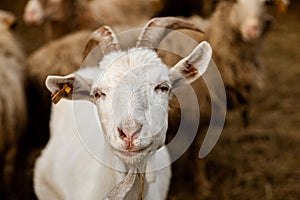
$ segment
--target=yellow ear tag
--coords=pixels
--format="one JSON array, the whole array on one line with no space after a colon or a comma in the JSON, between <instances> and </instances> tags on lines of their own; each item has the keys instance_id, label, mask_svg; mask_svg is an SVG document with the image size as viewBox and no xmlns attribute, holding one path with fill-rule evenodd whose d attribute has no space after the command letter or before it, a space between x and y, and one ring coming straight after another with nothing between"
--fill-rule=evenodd
<instances>
[{"instance_id":1,"label":"yellow ear tag","mask_svg":"<svg viewBox=\"0 0 300 200\"><path fill-rule=\"evenodd\" d=\"M61 98L70 96L72 91L72 88L66 84L65 84L62 89L61 89L55 93L51 95L51 101L55 104L57 104L60 100Z\"/></svg>"}]
</instances>

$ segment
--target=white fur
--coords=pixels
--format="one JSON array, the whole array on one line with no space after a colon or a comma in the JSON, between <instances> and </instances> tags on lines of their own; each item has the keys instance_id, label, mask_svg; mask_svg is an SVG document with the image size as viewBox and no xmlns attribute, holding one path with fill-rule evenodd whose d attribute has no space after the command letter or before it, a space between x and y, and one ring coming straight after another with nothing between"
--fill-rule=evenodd
<instances>
[{"instance_id":1,"label":"white fur","mask_svg":"<svg viewBox=\"0 0 300 200\"><path fill-rule=\"evenodd\" d=\"M98 67L89 67L64 77L49 76L46 81L46 85L53 94L60 88L62 82L68 81L73 89L73 97L79 99L79 101L69 101L62 99L57 105L53 106L50 125L51 131L51 137L49 142L36 163L34 173L34 185L36 193L39 199L47 200L60 199L87 199L91 200L103 198L111 189L124 179L127 171L136 168L140 171L145 173L146 178L145 187L145 199L165 199L168 191L171 176L169 155L164 143L167 129L169 93L164 90L156 89L162 84L169 86L173 80L178 85L184 77L189 83L200 77L206 70L212 54L209 44L205 42L197 46L193 52L169 70L161 61L153 50L142 48L134 48L127 51L113 52L103 58ZM132 141L133 147L128 146L118 130L135 130L137 123L141 125L137 137ZM139 191L133 188L127 199L135 199ZM190 70L199 72L192 76L187 76L187 69L185 63L189 63ZM75 135L80 135L83 144L81 144L79 138ZM97 92L102 95L92 96ZM139 150L139 152L133 152L129 150ZM82 146L87 145L87 150ZM100 162L95 161L96 157ZM86 99L90 101L80 101Z\"/></svg>"},{"instance_id":2,"label":"white fur","mask_svg":"<svg viewBox=\"0 0 300 200\"><path fill-rule=\"evenodd\" d=\"M121 181L125 177L125 173L119 172L100 163L89 154L80 142L77 133L73 110L73 104L67 100L60 100L62 101L52 107L51 124L51 138L41 156L38 160L35 167L34 185L36 193L39 199L49 200L62 199L68 199L77 200L87 199L91 200L96 199L101 199L104 195L108 193L110 189ZM170 166L156 172L154 178L152 173L148 173L147 177L149 182L149 189L146 193L146 199L165 199L168 189L171 175ZM165 147L164 147L154 154L148 164L152 166L160 165L162 159L169 161L169 155ZM120 168L122 163L106 146L102 146L103 152L110 161L111 165L115 161L117 165L115 168ZM82 106L81 111L92 110L93 106L90 102L81 102L76 106ZM89 131L98 130L98 123L88 127ZM85 118L92 114L87 112L80 115ZM150 195L156 198L149 198ZM103 133L98 134L102 136Z\"/></svg>"},{"instance_id":3,"label":"white fur","mask_svg":"<svg viewBox=\"0 0 300 200\"><path fill-rule=\"evenodd\" d=\"M94 105L88 102L72 103L71 101L61 100L58 105L53 106L50 125L51 131L51 139L36 164L35 171L35 190L40 200L41 199L99 199L109 192L111 188L119 183L125 176L124 172L128 168L121 160L130 163L141 162L147 154L128 157L111 150L104 141L104 136L99 144L103 146L101 154L105 154L106 162L110 164L110 168L96 161L84 148L77 137L76 120L83 120L95 115L86 109ZM128 92L123 91L122 96L130 91L136 89L134 87L146 82L150 84L148 88L152 88L152 84L157 84L162 80L168 80L168 74L166 66L162 64L160 60L153 51L149 50L141 51L134 49L129 52L119 52L113 53L104 58L100 65L100 72L98 68L91 68L77 72L83 77L87 79L94 79L93 90L100 85L105 88L111 88L116 87L119 81L121 81L126 71L131 70L133 85L125 81L128 87L122 88ZM115 124L113 116L117 121L124 119L127 110L122 111L122 102L117 109L118 111L117 116L107 114L112 113L112 109L110 105L113 101L108 99L111 93L105 90L107 97L107 103L102 106L100 102L96 102L100 118L104 134L116 149L122 148L123 143L114 132L108 131L114 129ZM171 175L170 166L158 171L146 173L148 180L146 184L148 188L145 195L146 199L165 199L167 194ZM147 125L146 121L143 122L144 127L149 129L149 131L145 131L143 137L136 145L141 145L148 144L149 133L157 133L162 136L158 137L159 141L154 141L149 153L163 145L165 135L156 131L158 123L166 121L167 117L167 112L162 114L149 112L147 116L134 116L140 120L146 120L153 115L164 117L155 122L156 126ZM153 154L146 165L155 169L163 163L170 163L169 155L165 147ZM99 130L100 124L89 124L87 132L91 132ZM74 107L76 108L75 112L80 110L80 115L84 119L74 119ZM166 132L167 125L162 123L162 129L158 131ZM164 105L167 107L168 96L166 93ZM165 77L160 75L162 70L165 70ZM138 68L142 65L146 65L141 69ZM142 75L147 73L149 77ZM136 72L141 74L134 74L136 68ZM135 98L139 99L138 94ZM97 80L103 76L103 79ZM142 107L147 105L141 104Z\"/></svg>"}]
</instances>

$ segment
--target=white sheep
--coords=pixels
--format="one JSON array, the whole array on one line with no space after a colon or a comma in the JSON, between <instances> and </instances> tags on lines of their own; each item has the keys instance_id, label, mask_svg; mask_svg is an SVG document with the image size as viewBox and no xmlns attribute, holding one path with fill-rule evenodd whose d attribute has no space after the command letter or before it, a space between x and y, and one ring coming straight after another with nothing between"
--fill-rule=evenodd
<instances>
[{"instance_id":1,"label":"white sheep","mask_svg":"<svg viewBox=\"0 0 300 200\"><path fill-rule=\"evenodd\" d=\"M45 25L45 32L46 38L51 39L58 38L68 33L82 29L95 29L101 25L106 24L117 26L138 26L143 24L153 16L159 7L159 0L132 0L128 1L118 0L29 0L25 7L23 19L28 24Z\"/></svg>"},{"instance_id":2,"label":"white sheep","mask_svg":"<svg viewBox=\"0 0 300 200\"><path fill-rule=\"evenodd\" d=\"M100 199L104 197L104 199L165 199L167 194L171 176L169 155L164 143L166 131L168 126L168 108L170 92L183 84L188 84L196 80L205 72L211 57L212 51L210 45L204 42L198 45L191 54L180 61L170 69L164 64L153 49L157 46L162 39L168 32L164 27L181 28L196 28L191 24L179 18L153 18L143 30L135 47L124 51L120 49L118 39L110 28L106 26L99 28L87 44L85 53L89 51L98 43L103 52L104 56L98 66L83 68L76 72L66 76L47 76L46 85L53 95L53 102L59 103L53 106L50 126L51 130L51 136L48 144L37 161L35 168L34 185L36 193L39 199ZM84 136L94 132L98 139L92 138L98 148L103 159L101 163L96 161L83 146L77 136L78 132ZM93 117L99 118L99 123L93 122ZM75 100L88 100L86 101L73 101ZM152 29L159 26L159 29Z\"/></svg>"},{"instance_id":3,"label":"white sheep","mask_svg":"<svg viewBox=\"0 0 300 200\"><path fill-rule=\"evenodd\" d=\"M27 116L26 101L24 89L25 85L25 67L24 65L25 61L23 53L18 43L10 29L16 19L15 15L7 11L0 10L0 33L1 31L0 40L0 81L1 85L0 94L0 174L0 197L3 189L6 189L11 184L14 167L15 156L18 146L19 139L23 134L26 128Z\"/></svg>"}]
</instances>

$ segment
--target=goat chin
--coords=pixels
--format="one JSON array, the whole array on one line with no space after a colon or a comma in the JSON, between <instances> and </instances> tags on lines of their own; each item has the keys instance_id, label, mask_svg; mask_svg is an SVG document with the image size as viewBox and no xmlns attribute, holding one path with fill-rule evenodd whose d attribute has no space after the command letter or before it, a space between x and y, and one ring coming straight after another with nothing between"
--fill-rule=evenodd
<instances>
[{"instance_id":1,"label":"goat chin","mask_svg":"<svg viewBox=\"0 0 300 200\"><path fill-rule=\"evenodd\" d=\"M121 160L125 163L130 167L137 167L142 166L146 159L150 156L148 152L141 152L137 153L133 152L121 152L114 150L114 152L120 159Z\"/></svg>"}]
</instances>

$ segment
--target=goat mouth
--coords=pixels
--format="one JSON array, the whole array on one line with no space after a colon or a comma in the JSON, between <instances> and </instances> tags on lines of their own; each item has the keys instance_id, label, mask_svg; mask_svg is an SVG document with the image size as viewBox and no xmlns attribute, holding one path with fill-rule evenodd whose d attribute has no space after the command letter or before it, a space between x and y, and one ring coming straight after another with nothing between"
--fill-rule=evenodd
<instances>
[{"instance_id":1,"label":"goat mouth","mask_svg":"<svg viewBox=\"0 0 300 200\"><path fill-rule=\"evenodd\" d=\"M117 149L113 147L114 150L122 154L127 156L131 156L136 155L140 153L144 153L147 152L148 148L149 150L151 145L152 145L152 141L149 145L142 147L138 148L126 149Z\"/></svg>"}]
</instances>

